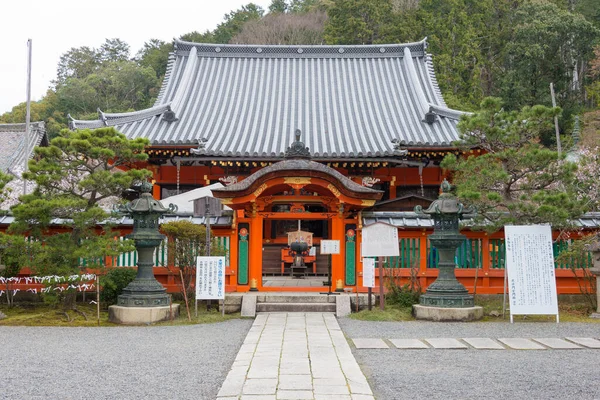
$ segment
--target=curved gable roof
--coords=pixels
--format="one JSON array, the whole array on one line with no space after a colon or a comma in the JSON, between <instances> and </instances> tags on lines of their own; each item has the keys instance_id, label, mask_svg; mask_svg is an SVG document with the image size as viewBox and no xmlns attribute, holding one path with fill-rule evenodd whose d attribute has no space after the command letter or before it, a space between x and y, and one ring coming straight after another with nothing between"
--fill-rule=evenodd
<instances>
[{"instance_id":1,"label":"curved gable roof","mask_svg":"<svg viewBox=\"0 0 600 400\"><path fill-rule=\"evenodd\" d=\"M282 158L290 142L290 133L297 129L305 133L305 144L310 148L314 159L337 157L392 156L395 143L410 146L450 147L458 138L456 123L462 113L446 107L435 78L431 58L426 52L426 44L425 40L416 43L360 46L275 46L202 44L177 41L155 107L131 113L115 114L100 113L98 121L71 120L71 127L75 129L114 126L130 138L147 137L153 145L196 145L201 141L200 154L210 156ZM425 122L427 116L433 120Z\"/></svg>"},{"instance_id":2,"label":"curved gable roof","mask_svg":"<svg viewBox=\"0 0 600 400\"><path fill-rule=\"evenodd\" d=\"M4 124L0 124L0 142L3 144L0 147L0 171L11 173L19 177L24 168L25 159L31 158L35 147L41 145L47 145L48 143L44 122L31 122L29 128L28 148L25 150L25 141L26 123Z\"/></svg>"}]
</instances>

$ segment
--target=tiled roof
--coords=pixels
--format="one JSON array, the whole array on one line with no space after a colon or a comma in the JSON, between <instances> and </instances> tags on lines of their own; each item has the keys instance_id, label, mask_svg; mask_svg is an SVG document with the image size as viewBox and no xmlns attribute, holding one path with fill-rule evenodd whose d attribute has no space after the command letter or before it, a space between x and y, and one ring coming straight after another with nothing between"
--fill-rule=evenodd
<instances>
[{"instance_id":1,"label":"tiled roof","mask_svg":"<svg viewBox=\"0 0 600 400\"><path fill-rule=\"evenodd\" d=\"M153 108L124 114L99 113L99 119L92 121L71 120L72 129L114 126L130 138L147 137L153 145L197 145L202 140L200 155L253 158L281 158L293 139L293 131L300 129L313 158L385 157L394 155L394 144L418 147L450 147L458 137L456 123L462 113L446 107L435 78L431 58L426 52L426 42L386 45L350 46L274 46L201 44L176 41L159 97Z\"/></svg>"},{"instance_id":2,"label":"tiled roof","mask_svg":"<svg viewBox=\"0 0 600 400\"><path fill-rule=\"evenodd\" d=\"M24 166L25 157L30 158L33 154L33 149L44 141L47 142L47 139L44 122L30 122L29 148L25 152L25 140L26 124L0 124L0 170L5 173L8 172L19 176Z\"/></svg>"},{"instance_id":3,"label":"tiled roof","mask_svg":"<svg viewBox=\"0 0 600 400\"><path fill-rule=\"evenodd\" d=\"M287 177L291 177L290 172L303 176L315 177L324 176L329 180L334 180L338 183L335 187L355 195L367 196L371 198L379 199L384 192L367 187L358 184L336 170L323 164L308 160L296 159L291 159L278 162L261 169L239 182L228 186L212 189L213 194L218 194L214 197L222 197L230 195L232 193L242 193L262 181L266 176Z\"/></svg>"},{"instance_id":4,"label":"tiled roof","mask_svg":"<svg viewBox=\"0 0 600 400\"><path fill-rule=\"evenodd\" d=\"M433 221L428 215L418 214L414 212L397 212L392 211L388 212L362 212L364 226L378 222L382 222L399 227L412 228L433 228ZM595 229L600 228L600 212L588 212L573 221L573 224L577 227L585 229ZM465 221L468 222L468 215Z\"/></svg>"},{"instance_id":5,"label":"tiled roof","mask_svg":"<svg viewBox=\"0 0 600 400\"><path fill-rule=\"evenodd\" d=\"M205 225L206 221L205 217L194 217L188 214L178 214L176 215L164 215L159 218L159 224L162 224L175 221L189 221L197 225ZM210 217L211 226L215 227L230 226L233 220L232 212L224 212L222 216L218 217ZM110 224L118 226L133 226L133 218L126 216L122 217L110 219ZM0 216L0 226L6 226L11 224L16 219L11 215ZM72 220L67 220L56 218L51 220L50 225L60 226L66 224L71 224Z\"/></svg>"}]
</instances>

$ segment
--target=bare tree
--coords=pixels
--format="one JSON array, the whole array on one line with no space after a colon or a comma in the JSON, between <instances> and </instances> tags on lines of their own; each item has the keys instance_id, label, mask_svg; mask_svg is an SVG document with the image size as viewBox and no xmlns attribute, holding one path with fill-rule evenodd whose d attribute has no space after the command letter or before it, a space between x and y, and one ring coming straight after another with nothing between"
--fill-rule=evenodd
<instances>
[{"instance_id":1,"label":"bare tree","mask_svg":"<svg viewBox=\"0 0 600 400\"><path fill-rule=\"evenodd\" d=\"M420 1L421 0L393 0L392 3L395 11L401 11L399 12L413 10L418 8Z\"/></svg>"},{"instance_id":2,"label":"bare tree","mask_svg":"<svg viewBox=\"0 0 600 400\"><path fill-rule=\"evenodd\" d=\"M252 20L245 23L240 33L232 38L231 43L252 44L276 44L303 45L313 45L322 44L324 41L323 35L325 23L327 19L326 12L315 10L305 13L271 13L259 20Z\"/></svg>"}]
</instances>

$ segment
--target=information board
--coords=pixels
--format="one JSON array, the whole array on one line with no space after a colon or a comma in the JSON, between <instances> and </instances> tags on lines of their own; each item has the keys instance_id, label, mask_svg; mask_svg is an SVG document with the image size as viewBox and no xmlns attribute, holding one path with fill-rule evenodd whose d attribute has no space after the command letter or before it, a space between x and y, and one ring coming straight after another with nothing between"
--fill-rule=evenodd
<instances>
[{"instance_id":1,"label":"information board","mask_svg":"<svg viewBox=\"0 0 600 400\"><path fill-rule=\"evenodd\" d=\"M398 228L392 225L379 222L366 226L364 226L362 230L361 257L392 256L399 256Z\"/></svg>"},{"instance_id":2,"label":"information board","mask_svg":"<svg viewBox=\"0 0 600 400\"><path fill-rule=\"evenodd\" d=\"M321 254L340 254L340 241L338 240L321 240L320 245L320 250Z\"/></svg>"},{"instance_id":3,"label":"information board","mask_svg":"<svg viewBox=\"0 0 600 400\"><path fill-rule=\"evenodd\" d=\"M511 322L513 315L522 314L555 314L558 320L558 308L551 226L545 225L532 225L530 226L505 226L506 260L507 283L509 291Z\"/></svg>"},{"instance_id":4,"label":"information board","mask_svg":"<svg viewBox=\"0 0 600 400\"><path fill-rule=\"evenodd\" d=\"M371 258L364 258L363 261L363 286L371 288L375 287L375 260Z\"/></svg>"},{"instance_id":5,"label":"information board","mask_svg":"<svg viewBox=\"0 0 600 400\"><path fill-rule=\"evenodd\" d=\"M199 256L197 258L196 273L196 299L201 300L224 299L225 295L225 257L209 257Z\"/></svg>"}]
</instances>

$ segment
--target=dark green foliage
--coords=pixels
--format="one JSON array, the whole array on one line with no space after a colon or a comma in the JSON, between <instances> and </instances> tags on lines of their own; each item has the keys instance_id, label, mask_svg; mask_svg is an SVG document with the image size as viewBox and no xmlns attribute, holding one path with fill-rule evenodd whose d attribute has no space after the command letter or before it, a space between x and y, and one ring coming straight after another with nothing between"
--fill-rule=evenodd
<instances>
[{"instance_id":1,"label":"dark green foliage","mask_svg":"<svg viewBox=\"0 0 600 400\"><path fill-rule=\"evenodd\" d=\"M572 13L547 2L526 2L516 10L514 18L514 28L507 46L507 52L505 61L506 71L503 77L502 90L502 97L511 100L512 108L517 109L526 105L539 104L551 104L549 85L553 82L562 104L567 105L582 98L581 88L587 77L582 73L584 66L593 58L593 46L599 36L599 31L581 15Z\"/></svg>"},{"instance_id":2,"label":"dark green foliage","mask_svg":"<svg viewBox=\"0 0 600 400\"><path fill-rule=\"evenodd\" d=\"M259 6L253 3L248 3L248 4L235 11L230 12L224 16L224 21L218 25L216 29L212 33L214 43L229 43L233 37L239 33L242 29L244 24L249 21L260 19L264 15L264 10Z\"/></svg>"},{"instance_id":3,"label":"dark green foliage","mask_svg":"<svg viewBox=\"0 0 600 400\"><path fill-rule=\"evenodd\" d=\"M144 43L144 47L137 53L136 58L140 66L152 68L155 72L157 78L162 79L165 75L168 62L168 57L170 52L173 51L173 43L166 43L157 39L152 39L149 41Z\"/></svg>"},{"instance_id":4,"label":"dark green foliage","mask_svg":"<svg viewBox=\"0 0 600 400\"><path fill-rule=\"evenodd\" d=\"M285 0L272 0L270 5L269 6L269 13L284 13L288 11L289 7Z\"/></svg>"},{"instance_id":5,"label":"dark green foliage","mask_svg":"<svg viewBox=\"0 0 600 400\"><path fill-rule=\"evenodd\" d=\"M5 187L13 178L12 176L4 173L0 171L0 203L1 203L9 196L10 192L10 188Z\"/></svg>"},{"instance_id":6,"label":"dark green foliage","mask_svg":"<svg viewBox=\"0 0 600 400\"><path fill-rule=\"evenodd\" d=\"M395 42L396 35L394 35L395 22L391 0L334 0L332 5L328 8L327 12L329 19L325 29L325 38L328 44L367 44L391 42Z\"/></svg>"},{"instance_id":7,"label":"dark green foliage","mask_svg":"<svg viewBox=\"0 0 600 400\"><path fill-rule=\"evenodd\" d=\"M65 131L51 141L51 146L35 148L35 158L29 161L29 172L24 174L25 179L35 182L37 187L34 192L21 197L21 202L12 208L15 220L9 229L10 233L29 235L32 239L44 244L33 256L31 262L22 264L31 266L35 273L62 275L78 274L85 258L87 267L100 267L105 256L114 256L132 249L131 243L115 240L110 225L100 223L107 220L109 214L100 207L100 202L119 201L119 195L135 182L147 179L150 175L149 171L141 169L120 170L133 167L135 162L147 160L147 155L142 152L149 141L145 139L130 140L112 128L102 128L97 130ZM63 219L64 231L49 231L53 218Z\"/></svg>"},{"instance_id":8,"label":"dark green foliage","mask_svg":"<svg viewBox=\"0 0 600 400\"><path fill-rule=\"evenodd\" d=\"M483 154L457 158L453 155L446 156L441 166L452 171L452 180L456 187L456 194L463 203L476 209L478 214L474 222L476 227L492 232L496 231L506 224L525 224L548 223L557 228L565 227L584 211L583 204L572 190L576 166L561 159L556 152L540 144L540 136L552 123L554 115L561 110L541 106L525 107L520 112L503 110L499 99L489 98L483 101L480 112L463 118L459 124L460 135L465 149L475 148L483 150Z\"/></svg>"},{"instance_id":9,"label":"dark green foliage","mask_svg":"<svg viewBox=\"0 0 600 400\"><path fill-rule=\"evenodd\" d=\"M101 285L100 298L101 302L106 306L117 304L118 297L126 286L135 279L138 270L134 268L126 268L120 267L118 268L112 268L104 275L100 279L100 287Z\"/></svg>"},{"instance_id":10,"label":"dark green foliage","mask_svg":"<svg viewBox=\"0 0 600 400\"><path fill-rule=\"evenodd\" d=\"M397 305L401 307L410 307L415 304L418 304L421 293L420 290L411 289L410 284L405 284L401 286L396 284L392 284L388 286L388 291L386 294L386 301L393 305Z\"/></svg>"}]
</instances>

